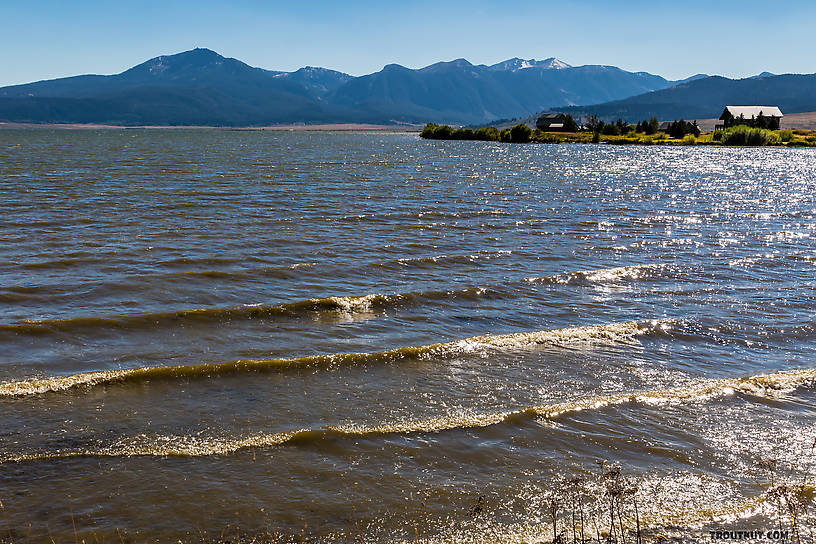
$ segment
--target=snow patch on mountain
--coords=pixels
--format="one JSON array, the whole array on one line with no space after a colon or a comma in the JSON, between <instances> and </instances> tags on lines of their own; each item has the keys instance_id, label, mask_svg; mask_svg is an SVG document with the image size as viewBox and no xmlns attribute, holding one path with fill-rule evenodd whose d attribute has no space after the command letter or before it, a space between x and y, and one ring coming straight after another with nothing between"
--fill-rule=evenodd
<instances>
[{"instance_id":1,"label":"snow patch on mountain","mask_svg":"<svg viewBox=\"0 0 816 544\"><path fill-rule=\"evenodd\" d=\"M516 57L490 66L490 69L497 71L507 71L516 72L522 70L534 68L547 70L554 69L564 69L572 66L554 57L551 57L543 60L527 59L523 59Z\"/></svg>"}]
</instances>

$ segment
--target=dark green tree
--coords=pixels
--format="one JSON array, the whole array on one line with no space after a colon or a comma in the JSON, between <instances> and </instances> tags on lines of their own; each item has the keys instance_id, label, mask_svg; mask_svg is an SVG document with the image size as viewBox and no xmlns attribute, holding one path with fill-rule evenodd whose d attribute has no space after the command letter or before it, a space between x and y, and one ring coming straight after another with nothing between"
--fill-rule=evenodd
<instances>
[{"instance_id":1,"label":"dark green tree","mask_svg":"<svg viewBox=\"0 0 816 544\"><path fill-rule=\"evenodd\" d=\"M420 134L421 137L427 139L434 139L436 130L438 127L438 125L431 123L427 123Z\"/></svg>"},{"instance_id":2,"label":"dark green tree","mask_svg":"<svg viewBox=\"0 0 816 544\"><path fill-rule=\"evenodd\" d=\"M488 141L500 141L500 134L498 130L494 127L484 127L475 131L474 136L475 140Z\"/></svg>"},{"instance_id":3,"label":"dark green tree","mask_svg":"<svg viewBox=\"0 0 816 544\"><path fill-rule=\"evenodd\" d=\"M695 120L693 123L681 119L672 122L669 126L668 133L671 137L679 139L688 134L692 134L697 138L700 134L700 130Z\"/></svg>"},{"instance_id":4,"label":"dark green tree","mask_svg":"<svg viewBox=\"0 0 816 544\"><path fill-rule=\"evenodd\" d=\"M511 142L516 143L529 143L532 132L532 129L528 126L526 124L520 123L510 129L511 138Z\"/></svg>"},{"instance_id":5,"label":"dark green tree","mask_svg":"<svg viewBox=\"0 0 816 544\"><path fill-rule=\"evenodd\" d=\"M600 132L604 125L603 121L599 120L597 116L593 114L589 116L586 120L584 124L584 128L589 131Z\"/></svg>"},{"instance_id":6,"label":"dark green tree","mask_svg":"<svg viewBox=\"0 0 816 544\"><path fill-rule=\"evenodd\" d=\"M764 129L768 129L768 120L761 110L756 118L755 118L753 126L757 128Z\"/></svg>"},{"instance_id":7,"label":"dark green tree","mask_svg":"<svg viewBox=\"0 0 816 544\"><path fill-rule=\"evenodd\" d=\"M453 138L453 129L447 125L443 125L436 128L434 132L434 139L449 140Z\"/></svg>"},{"instance_id":8,"label":"dark green tree","mask_svg":"<svg viewBox=\"0 0 816 544\"><path fill-rule=\"evenodd\" d=\"M684 120L676 120L671 123L669 127L668 134L673 138L677 138L679 139L684 137L686 133L685 126L686 124Z\"/></svg>"},{"instance_id":9,"label":"dark green tree","mask_svg":"<svg viewBox=\"0 0 816 544\"><path fill-rule=\"evenodd\" d=\"M569 132L578 132L578 127L577 123L571 114L567 114L564 123L564 131Z\"/></svg>"}]
</instances>

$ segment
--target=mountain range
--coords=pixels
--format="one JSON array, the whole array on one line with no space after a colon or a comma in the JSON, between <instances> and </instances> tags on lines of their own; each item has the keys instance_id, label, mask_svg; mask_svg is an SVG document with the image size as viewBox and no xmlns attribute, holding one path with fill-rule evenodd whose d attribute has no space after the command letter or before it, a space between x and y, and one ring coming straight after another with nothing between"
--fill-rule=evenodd
<instances>
[{"instance_id":1,"label":"mountain range","mask_svg":"<svg viewBox=\"0 0 816 544\"><path fill-rule=\"evenodd\" d=\"M38 123L94 123L130 126L163 125L259 126L267 125L335 123L416 124L428 122L480 125L518 118L532 123L540 111L566 111L581 119L593 114L607 120L621 118L631 122L655 116L662 120L717 118L725 105L759 104L778 105L787 113L816 111L816 75L776 75L766 72L742 80L699 74L675 82L646 72L631 72L612 66L595 65L573 66L553 57L542 60L514 58L491 65L475 65L464 59L440 62L415 70L393 63L374 73L357 77L327 68L307 67L291 72L264 70L201 48L176 54L156 57L116 75L84 75L0 88L0 121Z\"/></svg>"},{"instance_id":2,"label":"mountain range","mask_svg":"<svg viewBox=\"0 0 816 544\"><path fill-rule=\"evenodd\" d=\"M493 65L475 65L464 59L436 63L417 70L391 63L378 72L358 77L325 68L307 67L291 72L264 70L201 48L177 54L156 57L116 75L84 75L0 88L0 120L10 122L55 123L99 123L119 125L191 125L248 126L299 123L423 123L430 121L460 124L480 124L503 118L515 118L551 108L603 103L670 88L706 76L700 75L677 82L644 72L629 72L613 66L571 66L555 58L541 60L513 58Z\"/></svg>"},{"instance_id":3,"label":"mountain range","mask_svg":"<svg viewBox=\"0 0 816 544\"><path fill-rule=\"evenodd\" d=\"M725 105L778 105L783 113L816 112L816 74L804 75L796 74L774 75L766 72L755 76L743 79L730 79L718 76L714 76L681 83L672 87L595 105L559 108L560 112L571 113L576 117L584 118L593 114L606 120L621 118L632 123L655 116L662 120L715 118L720 116Z\"/></svg>"}]
</instances>

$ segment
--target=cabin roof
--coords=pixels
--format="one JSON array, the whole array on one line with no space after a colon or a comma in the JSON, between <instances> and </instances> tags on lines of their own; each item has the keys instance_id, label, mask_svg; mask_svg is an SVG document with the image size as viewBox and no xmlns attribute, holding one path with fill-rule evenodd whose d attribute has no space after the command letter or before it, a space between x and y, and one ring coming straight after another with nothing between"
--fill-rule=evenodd
<instances>
[{"instance_id":1,"label":"cabin roof","mask_svg":"<svg viewBox=\"0 0 816 544\"><path fill-rule=\"evenodd\" d=\"M554 120L562 118L566 116L562 113L543 113L539 118L539 119L550 120Z\"/></svg>"},{"instance_id":2,"label":"cabin roof","mask_svg":"<svg viewBox=\"0 0 816 544\"><path fill-rule=\"evenodd\" d=\"M726 106L720 119L725 117L726 112L730 113L733 117L738 117L742 115L747 119L758 116L760 112L766 117L783 117L783 114L778 106Z\"/></svg>"}]
</instances>

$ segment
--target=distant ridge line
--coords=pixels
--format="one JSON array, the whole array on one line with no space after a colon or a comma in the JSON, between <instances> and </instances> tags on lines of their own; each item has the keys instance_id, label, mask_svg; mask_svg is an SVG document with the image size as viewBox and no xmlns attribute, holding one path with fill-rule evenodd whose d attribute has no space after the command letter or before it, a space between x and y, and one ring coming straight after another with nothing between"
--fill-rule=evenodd
<instances>
[{"instance_id":1,"label":"distant ridge line","mask_svg":"<svg viewBox=\"0 0 816 544\"><path fill-rule=\"evenodd\" d=\"M554 57L542 60L514 58L492 65L475 65L465 59L439 62L415 70L392 64L375 73L356 77L329 68L305 67L289 73L250 66L237 59L224 57L209 49L199 48L175 54L158 56L114 75L82 75L0 88L0 122L39 124L85 124L131 126L244 126L357 123L381 125L424 124L428 121L467 124L528 115L549 107L599 103L672 86L675 82L644 72L630 72L611 66L572 66Z\"/></svg>"}]
</instances>

